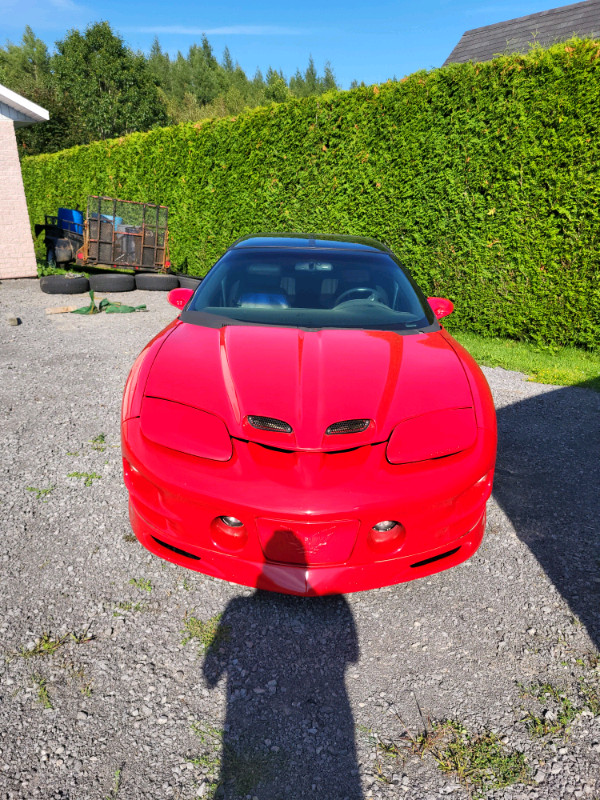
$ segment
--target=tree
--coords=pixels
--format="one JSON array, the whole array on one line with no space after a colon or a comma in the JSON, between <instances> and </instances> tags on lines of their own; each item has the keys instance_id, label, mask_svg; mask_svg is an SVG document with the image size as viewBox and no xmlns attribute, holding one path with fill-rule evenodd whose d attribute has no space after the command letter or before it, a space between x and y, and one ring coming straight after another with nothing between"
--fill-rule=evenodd
<instances>
[{"instance_id":1,"label":"tree","mask_svg":"<svg viewBox=\"0 0 600 800\"><path fill-rule=\"evenodd\" d=\"M206 35L199 44L193 44L185 57L180 51L174 59L162 50L159 40L155 38L148 56L133 52L105 21L88 26L84 33L72 29L57 45L52 55L43 41L37 38L30 27L26 27L20 44L6 43L0 50L0 82L50 111L50 122L17 130L20 153L31 154L54 151L163 124L193 121L232 114L266 103L281 103L293 96L302 97L321 94L337 86L331 65L327 61L323 77L318 74L311 55L305 72L298 70L288 83L282 72L269 67L265 78L259 69L251 80L225 47L220 64Z\"/></svg>"},{"instance_id":2,"label":"tree","mask_svg":"<svg viewBox=\"0 0 600 800\"><path fill-rule=\"evenodd\" d=\"M266 85L264 89L264 95L266 100L270 102L284 102L290 98L290 92L284 78L282 73L276 71L269 67L266 78Z\"/></svg>"},{"instance_id":3,"label":"tree","mask_svg":"<svg viewBox=\"0 0 600 800\"><path fill-rule=\"evenodd\" d=\"M51 64L59 94L68 97L77 111L74 125L80 129L82 143L121 135L138 130L147 130L156 124L164 124L167 120L153 77L143 55L133 53L111 29L106 21L89 26L83 35L78 30L72 30L65 38L57 43L57 53L52 57Z\"/></svg>"},{"instance_id":4,"label":"tree","mask_svg":"<svg viewBox=\"0 0 600 800\"><path fill-rule=\"evenodd\" d=\"M191 85L191 90L200 104L208 104L219 95L219 75L220 67L213 54L207 38L203 36L201 46L194 45L190 47L187 59L190 67Z\"/></svg>"}]
</instances>

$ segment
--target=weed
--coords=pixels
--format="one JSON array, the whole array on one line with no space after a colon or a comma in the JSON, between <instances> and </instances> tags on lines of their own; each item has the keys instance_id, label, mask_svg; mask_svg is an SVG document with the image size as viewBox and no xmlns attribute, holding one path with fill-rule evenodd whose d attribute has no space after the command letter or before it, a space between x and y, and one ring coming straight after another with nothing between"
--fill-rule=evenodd
<instances>
[{"instance_id":1,"label":"weed","mask_svg":"<svg viewBox=\"0 0 600 800\"><path fill-rule=\"evenodd\" d=\"M579 678L579 693L585 705L594 716L600 716L600 691L597 685L594 686L583 678Z\"/></svg>"},{"instance_id":2,"label":"weed","mask_svg":"<svg viewBox=\"0 0 600 800\"><path fill-rule=\"evenodd\" d=\"M123 535L123 540L128 543L132 543L137 541L137 537L132 533L127 533Z\"/></svg>"},{"instance_id":3,"label":"weed","mask_svg":"<svg viewBox=\"0 0 600 800\"><path fill-rule=\"evenodd\" d=\"M83 644L88 642L92 640L93 636L88 634L89 629L89 625L82 633L78 634L74 632L71 632L70 637L76 644Z\"/></svg>"},{"instance_id":4,"label":"weed","mask_svg":"<svg viewBox=\"0 0 600 800\"><path fill-rule=\"evenodd\" d=\"M116 800L121 786L122 772L122 768L117 768L114 773L114 778L113 787L108 796L107 794L106 800Z\"/></svg>"},{"instance_id":5,"label":"weed","mask_svg":"<svg viewBox=\"0 0 600 800\"><path fill-rule=\"evenodd\" d=\"M74 663L70 662L64 662L62 667L70 673L70 678L77 681L79 684L79 689L82 695L86 697L91 697L93 681L88 679L88 678L83 667L76 667Z\"/></svg>"},{"instance_id":6,"label":"weed","mask_svg":"<svg viewBox=\"0 0 600 800\"><path fill-rule=\"evenodd\" d=\"M123 602L119 602L116 608L113 612L113 617L121 617L123 612L135 612L146 611L148 608L147 604L139 602L135 603L128 601Z\"/></svg>"},{"instance_id":7,"label":"weed","mask_svg":"<svg viewBox=\"0 0 600 800\"><path fill-rule=\"evenodd\" d=\"M129 582L130 585L134 585L139 589L148 592L152 592L152 585L150 580L145 578L132 578Z\"/></svg>"},{"instance_id":8,"label":"weed","mask_svg":"<svg viewBox=\"0 0 600 800\"><path fill-rule=\"evenodd\" d=\"M67 477L80 478L84 478L84 486L92 486L93 480L97 479L101 479L102 476L94 472L90 473L86 472L73 472L69 473Z\"/></svg>"},{"instance_id":9,"label":"weed","mask_svg":"<svg viewBox=\"0 0 600 800\"><path fill-rule=\"evenodd\" d=\"M90 442L92 446L92 449L102 452L104 452L106 448L106 436L104 433L100 433L100 434L93 438Z\"/></svg>"},{"instance_id":10,"label":"weed","mask_svg":"<svg viewBox=\"0 0 600 800\"><path fill-rule=\"evenodd\" d=\"M28 649L22 646L19 656L27 659L39 656L52 655L69 639L73 640L77 644L82 644L91 641L93 637L89 634L87 629L79 634L73 632L65 634L62 636L53 636L47 632L43 632L36 642L33 648Z\"/></svg>"},{"instance_id":11,"label":"weed","mask_svg":"<svg viewBox=\"0 0 600 800\"><path fill-rule=\"evenodd\" d=\"M541 702L549 701L556 710L549 708L545 710L543 716L539 716L531 712L527 712L525 719L530 734L535 737L541 737L552 734L568 735L571 724L579 712L563 689L561 690L549 683L535 685L527 688L522 687L524 696L530 696Z\"/></svg>"},{"instance_id":12,"label":"weed","mask_svg":"<svg viewBox=\"0 0 600 800\"><path fill-rule=\"evenodd\" d=\"M193 639L199 640L199 654L210 648L217 647L223 642L229 641L231 630L229 626L224 626L220 624L222 615L216 615L205 622L193 616L186 613L184 619L184 629L181 631L183 635L182 644L185 645Z\"/></svg>"},{"instance_id":13,"label":"weed","mask_svg":"<svg viewBox=\"0 0 600 800\"><path fill-rule=\"evenodd\" d=\"M405 732L398 741L385 741L371 730L363 728L376 750L376 758L374 766L375 777L382 782L389 783L389 779L384 772L385 760L402 758L407 752L424 758L428 754L432 756L441 770L446 773L454 773L456 777L465 787L472 798L483 798L488 791L502 788L517 783L526 783L529 779L529 770L523 752L508 752L496 735L488 731L478 736L472 734L460 723L452 720L434 724L428 719L423 721L424 731L413 735L398 716Z\"/></svg>"},{"instance_id":14,"label":"weed","mask_svg":"<svg viewBox=\"0 0 600 800\"><path fill-rule=\"evenodd\" d=\"M219 785L217 779L220 763L219 757L212 752L212 748L216 747L221 748L223 735L223 731L206 723L202 723L194 722L191 727L194 734L199 737L204 747L205 752L195 758L187 759L189 763L201 767L208 782L208 793L207 797L211 799L215 797Z\"/></svg>"},{"instance_id":15,"label":"weed","mask_svg":"<svg viewBox=\"0 0 600 800\"><path fill-rule=\"evenodd\" d=\"M37 700L43 707L49 709L53 708L47 687L46 681L41 675L34 674L32 677L34 682L37 686Z\"/></svg>"},{"instance_id":16,"label":"weed","mask_svg":"<svg viewBox=\"0 0 600 800\"><path fill-rule=\"evenodd\" d=\"M235 749L225 743L224 754L230 765L229 773L233 776L233 780L236 796L245 796L250 795L260 781L268 777L276 768L277 764L281 757L271 753L257 750L254 746L246 749Z\"/></svg>"},{"instance_id":17,"label":"weed","mask_svg":"<svg viewBox=\"0 0 600 800\"><path fill-rule=\"evenodd\" d=\"M68 456L72 456L75 457L79 456L79 452L68 452L66 453Z\"/></svg>"},{"instance_id":18,"label":"weed","mask_svg":"<svg viewBox=\"0 0 600 800\"><path fill-rule=\"evenodd\" d=\"M215 746L221 747L229 765L229 773L233 778L236 797L250 794L260 781L264 778L276 767L276 763L281 757L273 753L257 750L254 746L235 748L223 741L223 731L205 723L192 723L192 730L200 739L205 748L206 752L198 757L189 761L205 769L210 782L210 796L214 797L219 785L215 780L220 761L218 757L213 754L212 750Z\"/></svg>"},{"instance_id":19,"label":"weed","mask_svg":"<svg viewBox=\"0 0 600 800\"><path fill-rule=\"evenodd\" d=\"M56 487L54 486L44 489L28 486L30 487L26 487L27 491L36 493L36 499L41 499L44 503L47 499L47 497Z\"/></svg>"},{"instance_id":20,"label":"weed","mask_svg":"<svg viewBox=\"0 0 600 800\"><path fill-rule=\"evenodd\" d=\"M434 727L441 736L431 751L440 769L446 773L453 773L473 797L484 797L488 792L518 783L528 783L530 771L523 753L517 752L508 753L498 738L494 733L487 731L480 735L473 735L459 722L451 720Z\"/></svg>"},{"instance_id":21,"label":"weed","mask_svg":"<svg viewBox=\"0 0 600 800\"><path fill-rule=\"evenodd\" d=\"M29 649L22 647L20 653L21 657L26 659L46 655L53 655L65 642L68 638L68 633L61 637L51 635L50 633L44 632L41 637L37 640L33 648Z\"/></svg>"},{"instance_id":22,"label":"weed","mask_svg":"<svg viewBox=\"0 0 600 800\"><path fill-rule=\"evenodd\" d=\"M219 729L206 723L193 722L191 728L193 733L200 738L202 744L207 745L211 743L216 743L221 745L223 736L223 730Z\"/></svg>"},{"instance_id":23,"label":"weed","mask_svg":"<svg viewBox=\"0 0 600 800\"><path fill-rule=\"evenodd\" d=\"M189 591L190 589L189 582L188 584L187 578L184 577L182 583L183 588L185 591Z\"/></svg>"}]
</instances>

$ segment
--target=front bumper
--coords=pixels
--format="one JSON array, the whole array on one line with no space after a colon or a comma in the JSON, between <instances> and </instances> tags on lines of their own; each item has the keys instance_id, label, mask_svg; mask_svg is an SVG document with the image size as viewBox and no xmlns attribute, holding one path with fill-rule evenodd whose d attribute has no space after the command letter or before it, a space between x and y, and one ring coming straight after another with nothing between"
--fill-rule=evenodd
<instances>
[{"instance_id":1,"label":"front bumper","mask_svg":"<svg viewBox=\"0 0 600 800\"><path fill-rule=\"evenodd\" d=\"M243 585L298 595L319 595L364 590L404 582L449 568L469 558L479 548L485 527L485 507L492 485L496 443L495 430L479 429L475 446L458 455L417 464L390 465L385 458L385 444L372 445L341 453L288 453L235 439L233 458L225 463L189 456L152 443L142 435L138 417L122 423L124 480L130 495L130 520L136 536L147 549L165 559L194 570ZM381 546L370 541L369 533L376 522L389 519L400 521L406 534L397 547ZM268 538L278 527L296 537L305 546L305 556L286 556L269 551ZM216 521L221 516L235 516L244 523L243 535L236 541L224 535Z\"/></svg>"}]
</instances>

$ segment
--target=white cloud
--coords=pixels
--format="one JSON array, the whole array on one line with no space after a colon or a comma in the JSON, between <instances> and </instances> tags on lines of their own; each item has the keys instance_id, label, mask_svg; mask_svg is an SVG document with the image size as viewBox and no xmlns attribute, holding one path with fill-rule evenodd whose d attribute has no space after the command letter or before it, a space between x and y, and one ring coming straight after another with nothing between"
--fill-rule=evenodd
<instances>
[{"instance_id":1,"label":"white cloud","mask_svg":"<svg viewBox=\"0 0 600 800\"><path fill-rule=\"evenodd\" d=\"M297 35L309 32L307 30L287 27L268 25L236 25L211 28L194 26L178 25L171 25L163 26L149 26L122 28L122 30L130 32L143 33L185 35L199 36L204 34L209 35L252 35L256 36L269 35ZM70 2L73 0L55 0L59 2Z\"/></svg>"},{"instance_id":2,"label":"white cloud","mask_svg":"<svg viewBox=\"0 0 600 800\"><path fill-rule=\"evenodd\" d=\"M62 10L71 12L75 12L88 11L84 7L79 5L72 0L49 0L50 4L56 8Z\"/></svg>"}]
</instances>

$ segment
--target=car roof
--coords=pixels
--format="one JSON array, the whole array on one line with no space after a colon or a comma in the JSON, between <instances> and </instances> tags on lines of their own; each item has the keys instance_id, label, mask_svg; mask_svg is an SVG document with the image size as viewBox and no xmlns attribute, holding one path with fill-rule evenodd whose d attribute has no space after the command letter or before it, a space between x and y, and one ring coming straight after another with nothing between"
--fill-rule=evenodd
<instances>
[{"instance_id":1,"label":"car roof","mask_svg":"<svg viewBox=\"0 0 600 800\"><path fill-rule=\"evenodd\" d=\"M365 251L391 253L390 249L379 241L368 237L320 234L286 233L262 233L241 237L233 243L229 249L258 248L313 249L329 249L360 250Z\"/></svg>"}]
</instances>

